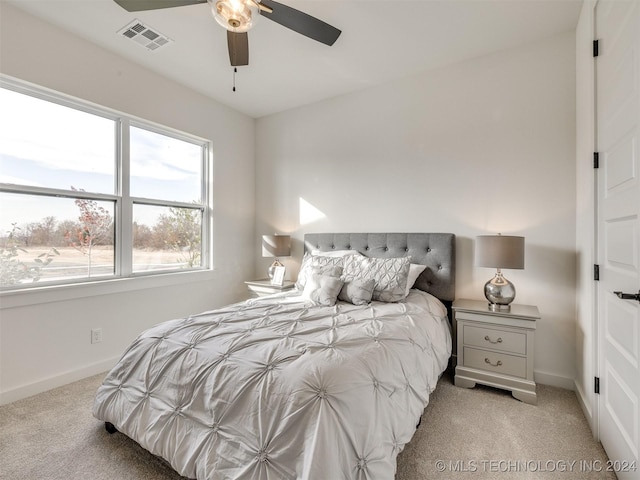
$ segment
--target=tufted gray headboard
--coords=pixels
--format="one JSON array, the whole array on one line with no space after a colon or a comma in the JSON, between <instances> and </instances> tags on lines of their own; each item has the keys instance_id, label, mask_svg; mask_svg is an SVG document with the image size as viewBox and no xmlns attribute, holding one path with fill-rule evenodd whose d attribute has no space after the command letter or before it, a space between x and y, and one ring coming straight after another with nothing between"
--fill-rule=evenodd
<instances>
[{"instance_id":1,"label":"tufted gray headboard","mask_svg":"<svg viewBox=\"0 0 640 480\"><path fill-rule=\"evenodd\" d=\"M410 256L412 263L427 265L427 267L416 281L415 287L431 294L448 304L455 299L455 235L448 233L312 233L304 235L304 246L305 252L315 250L325 251L338 250L355 250L366 256L382 258Z\"/></svg>"}]
</instances>

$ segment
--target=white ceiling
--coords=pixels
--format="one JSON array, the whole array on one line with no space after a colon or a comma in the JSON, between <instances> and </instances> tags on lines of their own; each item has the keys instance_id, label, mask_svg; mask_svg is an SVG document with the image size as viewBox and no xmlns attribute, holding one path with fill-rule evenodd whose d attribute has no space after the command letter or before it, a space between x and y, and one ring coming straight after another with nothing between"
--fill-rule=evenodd
<instances>
[{"instance_id":1,"label":"white ceiling","mask_svg":"<svg viewBox=\"0 0 640 480\"><path fill-rule=\"evenodd\" d=\"M238 68L236 78L237 91L233 93L233 69L229 65L225 30L216 23L207 4L133 13L129 13L111 0L6 0L11 4L208 96L237 110L256 118L347 93L423 71L458 62L575 29L583 0L278 0L341 29L343 33L332 47L311 40L263 17L249 33L250 65ZM153 53L116 33L136 18L174 41L169 45Z\"/></svg>"}]
</instances>

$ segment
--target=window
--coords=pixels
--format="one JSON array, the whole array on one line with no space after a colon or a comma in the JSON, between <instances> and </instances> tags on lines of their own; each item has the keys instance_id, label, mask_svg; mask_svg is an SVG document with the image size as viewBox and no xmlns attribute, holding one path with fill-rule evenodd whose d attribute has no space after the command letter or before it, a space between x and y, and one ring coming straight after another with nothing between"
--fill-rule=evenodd
<instances>
[{"instance_id":1,"label":"window","mask_svg":"<svg viewBox=\"0 0 640 480\"><path fill-rule=\"evenodd\" d=\"M25 87L17 83L3 81L0 85L0 241L0 288L4 290L54 284L61 284L208 268L209 264L209 241L207 164L209 143L201 139L60 96Z\"/></svg>"}]
</instances>

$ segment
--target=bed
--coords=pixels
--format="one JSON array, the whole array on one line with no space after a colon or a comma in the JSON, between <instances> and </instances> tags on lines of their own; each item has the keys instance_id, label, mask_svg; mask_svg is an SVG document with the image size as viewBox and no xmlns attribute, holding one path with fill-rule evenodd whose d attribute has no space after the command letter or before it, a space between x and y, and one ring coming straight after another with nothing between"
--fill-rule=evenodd
<instances>
[{"instance_id":1,"label":"bed","mask_svg":"<svg viewBox=\"0 0 640 480\"><path fill-rule=\"evenodd\" d=\"M305 235L300 290L261 297L207 312L158 324L138 336L97 390L93 413L111 433L122 432L152 453L165 459L182 476L204 480L239 479L394 479L397 455L411 438L440 375L446 368L451 352L451 338L447 312L455 294L455 235L439 233L325 233ZM366 296L372 279L356 278L361 266L382 265L386 280L375 280L374 299L359 306L359 294ZM350 295L329 305L318 291L326 280L335 289L336 277L344 281L338 295ZM418 265L425 265L410 289L400 281L407 264L414 275ZM395 294L404 289L403 299L385 298L385 292ZM401 273L390 273L389 265L401 265Z\"/></svg>"}]
</instances>

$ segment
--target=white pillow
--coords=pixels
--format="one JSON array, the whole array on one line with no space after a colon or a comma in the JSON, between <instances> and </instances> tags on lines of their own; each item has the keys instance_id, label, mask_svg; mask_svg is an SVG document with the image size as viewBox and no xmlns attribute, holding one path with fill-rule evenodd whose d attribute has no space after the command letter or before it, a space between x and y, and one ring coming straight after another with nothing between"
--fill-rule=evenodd
<instances>
[{"instance_id":1,"label":"white pillow","mask_svg":"<svg viewBox=\"0 0 640 480\"><path fill-rule=\"evenodd\" d=\"M315 255L312 255L307 252L303 257L301 266L296 283L296 288L301 291L304 289L307 279L311 274L313 268L316 273L324 273L324 272L332 269L332 267L343 267L343 257L331 257Z\"/></svg>"},{"instance_id":2,"label":"white pillow","mask_svg":"<svg viewBox=\"0 0 640 480\"><path fill-rule=\"evenodd\" d=\"M361 255L358 251L354 250L336 250L328 251L312 250L311 254L315 256L332 257L343 257L347 255Z\"/></svg>"},{"instance_id":3,"label":"white pillow","mask_svg":"<svg viewBox=\"0 0 640 480\"><path fill-rule=\"evenodd\" d=\"M327 306L331 306L335 305L338 296L343 286L343 282L340 278L327 275L315 274L311 274L307 279L302 295L302 297L309 300L318 305Z\"/></svg>"},{"instance_id":4,"label":"white pillow","mask_svg":"<svg viewBox=\"0 0 640 480\"><path fill-rule=\"evenodd\" d=\"M406 292L405 296L409 294L410 290L413 286L419 275L426 269L426 265L410 264L409 272L407 279Z\"/></svg>"}]
</instances>

